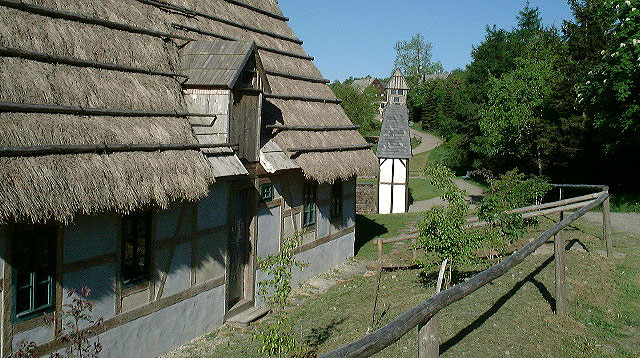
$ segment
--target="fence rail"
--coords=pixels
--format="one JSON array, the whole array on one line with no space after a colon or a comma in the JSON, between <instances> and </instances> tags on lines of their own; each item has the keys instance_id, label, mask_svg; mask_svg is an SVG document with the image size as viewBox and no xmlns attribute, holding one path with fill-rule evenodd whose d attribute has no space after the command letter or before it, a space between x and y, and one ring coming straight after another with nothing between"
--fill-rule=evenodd
<instances>
[{"instance_id":1,"label":"fence rail","mask_svg":"<svg viewBox=\"0 0 640 358\"><path fill-rule=\"evenodd\" d=\"M609 200L608 187L602 186L554 185L561 189L560 198L562 202L563 189L570 188L595 189L604 190L598 194L596 199L586 202L581 208L565 218L561 210L561 220L524 247L495 265L465 281L435 295L426 301L410 309L383 327L360 339L322 356L322 358L346 358L368 357L381 351L398 340L412 330L418 326L418 342L432 341L433 346L429 347L419 344L419 358L426 358L437 357L439 340L421 336L425 330L421 330L439 311L453 303L463 299L488 283L500 277L519 264L546 242L550 237L555 236L556 284L556 313L562 315L566 314L565 257L564 239L561 231L587 212L603 204L603 223L608 255L611 255Z\"/></svg>"}]
</instances>

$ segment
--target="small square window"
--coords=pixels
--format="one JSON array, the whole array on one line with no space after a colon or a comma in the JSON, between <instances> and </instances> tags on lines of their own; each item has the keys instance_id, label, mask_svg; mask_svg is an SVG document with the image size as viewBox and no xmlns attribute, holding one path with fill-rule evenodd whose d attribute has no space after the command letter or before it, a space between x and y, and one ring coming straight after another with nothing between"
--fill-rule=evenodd
<instances>
[{"instance_id":1,"label":"small square window","mask_svg":"<svg viewBox=\"0 0 640 358\"><path fill-rule=\"evenodd\" d=\"M151 212L143 212L124 216L122 220L122 236L121 259L121 279L124 287L129 287L145 281L149 279L150 259L151 229Z\"/></svg>"},{"instance_id":2,"label":"small square window","mask_svg":"<svg viewBox=\"0 0 640 358\"><path fill-rule=\"evenodd\" d=\"M274 185L271 183L268 183L260 185L260 194L262 201L267 202L269 202L273 200L274 192Z\"/></svg>"},{"instance_id":3,"label":"small square window","mask_svg":"<svg viewBox=\"0 0 640 358\"><path fill-rule=\"evenodd\" d=\"M56 238L56 227L46 227L42 227L16 232L12 236L12 249L14 298L14 321L24 321L54 310L55 296Z\"/></svg>"}]
</instances>

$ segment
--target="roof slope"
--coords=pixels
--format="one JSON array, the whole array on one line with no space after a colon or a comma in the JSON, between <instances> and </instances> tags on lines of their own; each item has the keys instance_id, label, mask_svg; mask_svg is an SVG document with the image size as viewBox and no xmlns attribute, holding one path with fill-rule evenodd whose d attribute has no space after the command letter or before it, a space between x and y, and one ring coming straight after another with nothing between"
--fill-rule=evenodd
<instances>
[{"instance_id":1,"label":"roof slope","mask_svg":"<svg viewBox=\"0 0 640 358\"><path fill-rule=\"evenodd\" d=\"M161 2L145 0L35 0L7 1L0 5L0 101L127 110L174 112L187 112L181 86L184 78L169 75L180 68L179 49L187 44L186 38L206 41L217 38L255 42L273 92L281 97L268 99L264 107L272 106L273 117L265 121L288 125L344 125L350 123L340 105L322 101L336 99L326 84L311 79L321 79L321 75L284 19L276 0L170 0ZM113 210L125 212L149 205L164 205L173 200L194 200L205 195L215 178L206 158L200 151L166 151L104 154L54 155L0 159L0 202L9 203L0 209L0 223L12 220L70 220L74 214ZM46 114L0 113L0 146L64 144L99 144L196 143L187 118L175 116L167 117L84 117L66 114ZM375 173L377 162L370 149L334 152L300 153L294 159L308 177L323 181ZM291 146L310 145L318 146L357 145L366 143L356 130L338 132L282 131L274 133L276 143L285 150ZM7 55L3 47L47 55L39 58ZM47 15L47 11L29 10L33 5L84 16ZM56 56L94 63L94 65L80 65L45 59ZM167 9L166 3L187 7L190 11ZM114 69L106 65L127 66L127 69Z\"/></svg>"},{"instance_id":2,"label":"roof slope","mask_svg":"<svg viewBox=\"0 0 640 358\"><path fill-rule=\"evenodd\" d=\"M255 45L251 42L239 41L223 41L195 41L188 44L181 53L181 74L188 76L186 83L191 86L197 86L214 85L228 88L232 88L236 82L242 69L245 65L253 51Z\"/></svg>"},{"instance_id":3,"label":"roof slope","mask_svg":"<svg viewBox=\"0 0 640 358\"><path fill-rule=\"evenodd\" d=\"M388 85L387 83L386 89L399 89L408 90L410 89L402 73L398 68L393 74L390 79Z\"/></svg>"},{"instance_id":4,"label":"roof slope","mask_svg":"<svg viewBox=\"0 0 640 358\"><path fill-rule=\"evenodd\" d=\"M385 107L381 132L378 145L377 154L378 158L410 159L412 156L412 151L410 137L410 131L408 121L409 120L407 107L403 105L389 105Z\"/></svg>"}]
</instances>

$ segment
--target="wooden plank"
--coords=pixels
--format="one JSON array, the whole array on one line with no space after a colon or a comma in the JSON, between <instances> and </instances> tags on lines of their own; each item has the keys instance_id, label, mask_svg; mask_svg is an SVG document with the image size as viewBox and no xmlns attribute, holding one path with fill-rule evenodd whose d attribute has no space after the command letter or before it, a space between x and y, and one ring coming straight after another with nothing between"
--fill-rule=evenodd
<instances>
[{"instance_id":1,"label":"wooden plank","mask_svg":"<svg viewBox=\"0 0 640 358\"><path fill-rule=\"evenodd\" d=\"M326 358L341 358L368 357L382 350L398 340L415 327L426 322L442 309L464 298L490 282L500 277L519 264L527 257L546 242L550 238L592 209L602 204L609 194L605 193L596 200L587 205L545 231L539 237L497 264L463 282L437 294L407 311L382 328L358 340L326 354L321 357Z\"/></svg>"},{"instance_id":2,"label":"wooden plank","mask_svg":"<svg viewBox=\"0 0 640 358\"><path fill-rule=\"evenodd\" d=\"M298 254L315 248L321 245L337 239L343 237L343 236L355 231L355 226L350 226L352 227L347 228L335 233L305 244L298 246L293 252L294 254Z\"/></svg>"},{"instance_id":3,"label":"wooden plank","mask_svg":"<svg viewBox=\"0 0 640 358\"><path fill-rule=\"evenodd\" d=\"M610 200L608 197L603 203L603 230L604 238L606 243L607 257L611 258L613 254L613 247L611 233L611 225L610 204Z\"/></svg>"},{"instance_id":4,"label":"wooden plank","mask_svg":"<svg viewBox=\"0 0 640 358\"><path fill-rule=\"evenodd\" d=\"M560 316L566 316L567 312L566 280L566 257L565 246L564 231L560 230L555 236L554 245L555 271L556 308L556 314ZM561 211L559 214L560 223L564 218L564 213ZM560 199L563 199L564 188L560 188Z\"/></svg>"},{"instance_id":5,"label":"wooden plank","mask_svg":"<svg viewBox=\"0 0 640 358\"><path fill-rule=\"evenodd\" d=\"M426 324L418 326L418 334L419 358L435 358L439 357L439 345L440 341L439 336L440 331L438 315L434 315ZM444 275L448 260L445 259L440 266L436 289L436 294L441 292L444 276Z\"/></svg>"},{"instance_id":6,"label":"wooden plank","mask_svg":"<svg viewBox=\"0 0 640 358\"><path fill-rule=\"evenodd\" d=\"M299 152L297 153L306 152L325 152L346 151L361 150L365 149L369 149L374 146L371 144L361 144L359 145L350 145L338 146L316 147L294 147L286 149L289 152Z\"/></svg>"}]
</instances>

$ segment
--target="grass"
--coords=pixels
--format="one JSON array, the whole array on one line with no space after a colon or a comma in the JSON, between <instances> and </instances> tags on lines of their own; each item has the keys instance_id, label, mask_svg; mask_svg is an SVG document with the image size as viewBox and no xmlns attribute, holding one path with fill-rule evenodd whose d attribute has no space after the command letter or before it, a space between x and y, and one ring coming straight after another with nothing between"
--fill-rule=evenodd
<instances>
[{"instance_id":1,"label":"grass","mask_svg":"<svg viewBox=\"0 0 640 358\"><path fill-rule=\"evenodd\" d=\"M411 199L413 202L427 200L432 199L438 197L442 195L442 191L429 183L426 179L409 179L409 190Z\"/></svg>"},{"instance_id":2,"label":"grass","mask_svg":"<svg viewBox=\"0 0 640 358\"><path fill-rule=\"evenodd\" d=\"M567 253L569 308L569 317L554 316L554 267L551 247L544 255L532 255L506 275L481 288L465 299L451 305L440 312L441 336L441 357L606 357L640 357L640 265L637 254L640 244L630 235L614 231L615 251L627 256L615 259L604 259L599 251L603 249L600 227L580 223L565 231L568 244L585 245L587 252L571 250ZM307 299L304 303L291 309L291 319L304 341L317 352L326 352L364 336L371 320L372 303L376 277L355 276L338 284L324 294ZM433 271L425 277L418 269L383 273L374 328L379 328L411 307L427 299L433 292ZM240 330L221 329L183 348L186 357L259 357L257 344L252 338L255 328ZM416 219L405 214L359 216L358 229L370 239L376 235L390 235L402 229L401 222ZM417 357L417 334L413 331L374 357ZM543 218L543 223L529 233L527 237L534 237L553 223ZM365 241L358 252L358 259L371 257ZM221 342L203 352L201 348L214 341ZM470 275L482 267L471 266L466 269ZM374 230L360 225L374 225ZM361 232L358 240L365 240Z\"/></svg>"},{"instance_id":3,"label":"grass","mask_svg":"<svg viewBox=\"0 0 640 358\"><path fill-rule=\"evenodd\" d=\"M358 259L373 259L377 258L377 247L374 239L379 237L384 238L391 237L395 237L403 234L403 229L409 227L415 227L415 225L421 218L421 213L405 213L401 214L390 214L386 215L380 214L356 215L356 233L355 254ZM384 253L389 253L392 248L388 245L384 247Z\"/></svg>"},{"instance_id":4,"label":"grass","mask_svg":"<svg viewBox=\"0 0 640 358\"><path fill-rule=\"evenodd\" d=\"M409 162L409 170L411 175L420 175L420 176L424 175L424 171L427 165L430 151L429 152L425 152L417 154L412 157Z\"/></svg>"},{"instance_id":5,"label":"grass","mask_svg":"<svg viewBox=\"0 0 640 358\"><path fill-rule=\"evenodd\" d=\"M417 148L421 143L420 139L419 139L415 137L411 137L410 140L412 150L413 149Z\"/></svg>"},{"instance_id":6,"label":"grass","mask_svg":"<svg viewBox=\"0 0 640 358\"><path fill-rule=\"evenodd\" d=\"M615 212L624 212L628 213L632 212L636 213L640 213L640 193L614 193L611 198L611 210Z\"/></svg>"}]
</instances>

